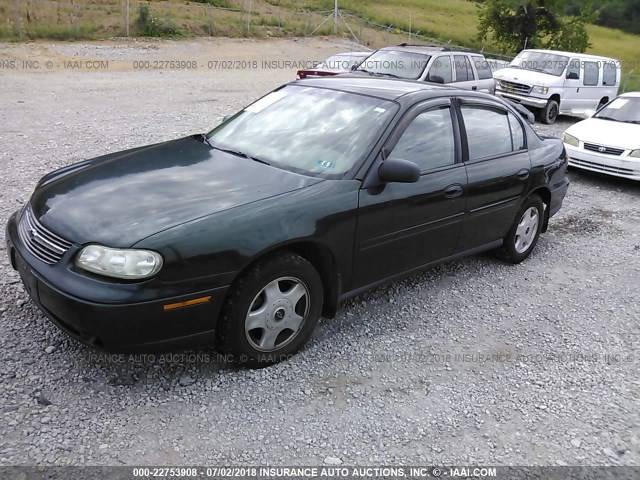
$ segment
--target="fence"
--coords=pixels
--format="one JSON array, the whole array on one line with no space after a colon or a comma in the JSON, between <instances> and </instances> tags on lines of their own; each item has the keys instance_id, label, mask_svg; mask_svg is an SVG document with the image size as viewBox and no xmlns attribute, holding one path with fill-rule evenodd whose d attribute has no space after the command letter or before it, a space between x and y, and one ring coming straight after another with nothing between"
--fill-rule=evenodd
<instances>
[{"instance_id":1,"label":"fence","mask_svg":"<svg viewBox=\"0 0 640 480\"><path fill-rule=\"evenodd\" d=\"M174 0L143 1L139 0L94 0L81 2L68 0L0 0L0 15L4 16L0 29L0 38L32 39L43 38L65 39L100 38L147 35L152 36L177 36L181 35L247 37L336 35L350 38L359 44L372 48L402 42L423 42L440 45L457 46L422 34L397 28L393 25L383 25L339 10L321 11L302 10L296 11L280 8L268 2L247 0L213 0L218 6L203 2L178 3ZM487 57L509 61L511 57L491 52L484 52Z\"/></svg>"}]
</instances>

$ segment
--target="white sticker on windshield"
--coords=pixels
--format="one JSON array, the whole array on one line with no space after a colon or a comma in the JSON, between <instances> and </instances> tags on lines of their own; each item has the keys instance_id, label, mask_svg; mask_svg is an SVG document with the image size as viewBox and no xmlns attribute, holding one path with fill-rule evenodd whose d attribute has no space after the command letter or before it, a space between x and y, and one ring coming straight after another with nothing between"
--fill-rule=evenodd
<instances>
[{"instance_id":1,"label":"white sticker on windshield","mask_svg":"<svg viewBox=\"0 0 640 480\"><path fill-rule=\"evenodd\" d=\"M607 108L615 109L619 109L626 105L628 101L630 100L626 99L619 98L615 100L610 104L609 104Z\"/></svg>"},{"instance_id":2,"label":"white sticker on windshield","mask_svg":"<svg viewBox=\"0 0 640 480\"><path fill-rule=\"evenodd\" d=\"M376 107L374 110L375 112L379 113L383 113L387 110L385 109L380 107Z\"/></svg>"},{"instance_id":3,"label":"white sticker on windshield","mask_svg":"<svg viewBox=\"0 0 640 480\"><path fill-rule=\"evenodd\" d=\"M287 91L281 90L279 91L273 92L254 103L246 108L245 107L245 111L252 113L258 113L265 109L288 95Z\"/></svg>"}]
</instances>

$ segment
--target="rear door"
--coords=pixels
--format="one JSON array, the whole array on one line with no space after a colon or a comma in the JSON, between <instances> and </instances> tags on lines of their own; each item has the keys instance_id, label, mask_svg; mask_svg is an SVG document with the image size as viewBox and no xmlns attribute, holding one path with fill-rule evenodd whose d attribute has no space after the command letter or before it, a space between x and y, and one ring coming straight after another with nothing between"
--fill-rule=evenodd
<instances>
[{"instance_id":1,"label":"rear door","mask_svg":"<svg viewBox=\"0 0 640 480\"><path fill-rule=\"evenodd\" d=\"M467 54L453 54L453 66L455 86L467 90L478 90L478 82L470 61Z\"/></svg>"},{"instance_id":2,"label":"rear door","mask_svg":"<svg viewBox=\"0 0 640 480\"><path fill-rule=\"evenodd\" d=\"M446 98L428 102L409 111L399 124L387 143L386 148L391 149L388 158L398 158L415 162L421 169L421 177L417 183L390 183L360 190L359 207L352 290L413 269L451 255L457 245L465 209L466 172L461 160L461 151L458 122L455 118L450 99Z\"/></svg>"},{"instance_id":3,"label":"rear door","mask_svg":"<svg viewBox=\"0 0 640 480\"><path fill-rule=\"evenodd\" d=\"M477 99L460 99L460 109L462 124L463 156L468 178L467 209L459 246L460 250L467 250L481 246L503 238L514 220L523 196L528 188L531 165L521 120L512 113L493 103L485 103Z\"/></svg>"},{"instance_id":4,"label":"rear door","mask_svg":"<svg viewBox=\"0 0 640 480\"><path fill-rule=\"evenodd\" d=\"M494 94L495 90L495 80L494 82L492 71L488 61L483 56L475 55L470 55L469 57L477 79L478 90L488 93Z\"/></svg>"}]
</instances>

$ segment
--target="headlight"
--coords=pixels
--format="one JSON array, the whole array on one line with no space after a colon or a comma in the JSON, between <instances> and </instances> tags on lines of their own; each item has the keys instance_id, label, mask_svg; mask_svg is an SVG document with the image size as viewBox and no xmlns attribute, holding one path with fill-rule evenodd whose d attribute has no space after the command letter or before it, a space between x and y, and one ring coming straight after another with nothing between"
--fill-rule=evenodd
<instances>
[{"instance_id":1,"label":"headlight","mask_svg":"<svg viewBox=\"0 0 640 480\"><path fill-rule=\"evenodd\" d=\"M534 86L532 90L532 93L536 93L538 94L545 95L548 93L549 89L548 87L544 86Z\"/></svg>"},{"instance_id":2,"label":"headlight","mask_svg":"<svg viewBox=\"0 0 640 480\"><path fill-rule=\"evenodd\" d=\"M163 262L162 258L158 253L146 250L122 249L114 249L98 245L89 245L81 250L75 261L76 266L93 273L106 276L125 279L143 279L154 275L161 269Z\"/></svg>"},{"instance_id":3,"label":"headlight","mask_svg":"<svg viewBox=\"0 0 640 480\"><path fill-rule=\"evenodd\" d=\"M567 144L575 147L579 147L579 140L575 137L565 132L565 133L562 134L562 141Z\"/></svg>"},{"instance_id":4,"label":"headlight","mask_svg":"<svg viewBox=\"0 0 640 480\"><path fill-rule=\"evenodd\" d=\"M633 150L629 155L630 157L639 158L640 158L640 150Z\"/></svg>"}]
</instances>

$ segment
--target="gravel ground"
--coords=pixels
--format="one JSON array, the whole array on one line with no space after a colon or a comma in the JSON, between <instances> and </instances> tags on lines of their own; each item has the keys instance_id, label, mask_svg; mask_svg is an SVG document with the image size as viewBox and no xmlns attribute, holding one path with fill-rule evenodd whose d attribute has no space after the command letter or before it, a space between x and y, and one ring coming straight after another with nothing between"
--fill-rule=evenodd
<instances>
[{"instance_id":1,"label":"gravel ground","mask_svg":"<svg viewBox=\"0 0 640 480\"><path fill-rule=\"evenodd\" d=\"M360 296L344 304L334 320L323 320L305 351L288 362L258 371L239 370L218 362L214 350L153 357L107 356L67 340L31 303L1 248L0 274L0 465L31 464L81 465L142 464L348 464L640 465L638 280L640 275L640 184L574 172L569 195L530 259L518 266L508 266L485 254L454 262ZM0 57L54 61L51 71L0 70L2 116L0 131L2 176L0 180L0 222L26 201L38 178L50 170L91 156L207 130L221 117L294 76L293 70L215 71L134 71L125 63L133 59L242 58L282 57L319 59L346 47L328 40L218 41L1 45ZM55 63L70 58L120 59L109 70L98 72L68 70ZM539 129L546 134L559 135L573 120L563 118L556 125Z\"/></svg>"}]
</instances>

